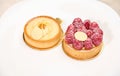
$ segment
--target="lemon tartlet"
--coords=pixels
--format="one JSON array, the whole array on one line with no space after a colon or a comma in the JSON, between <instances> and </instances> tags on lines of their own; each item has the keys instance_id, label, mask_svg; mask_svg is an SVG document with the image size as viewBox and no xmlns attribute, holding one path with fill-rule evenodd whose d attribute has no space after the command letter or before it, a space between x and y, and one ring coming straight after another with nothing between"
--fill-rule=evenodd
<instances>
[{"instance_id":1,"label":"lemon tartlet","mask_svg":"<svg viewBox=\"0 0 120 76\"><path fill-rule=\"evenodd\" d=\"M33 18L27 22L24 28L24 34L23 32L24 40L30 47L31 47L39 49L46 49L51 48L58 44L62 37L63 33L59 22L57 22L59 21L49 16L38 16Z\"/></svg>"}]
</instances>

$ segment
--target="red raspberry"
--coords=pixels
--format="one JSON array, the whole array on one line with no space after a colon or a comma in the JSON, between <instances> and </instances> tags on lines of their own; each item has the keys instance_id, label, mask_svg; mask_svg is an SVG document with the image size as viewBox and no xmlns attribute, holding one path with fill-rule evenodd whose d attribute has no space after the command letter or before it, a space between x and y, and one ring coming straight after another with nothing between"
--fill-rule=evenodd
<instances>
[{"instance_id":1,"label":"red raspberry","mask_svg":"<svg viewBox=\"0 0 120 76\"><path fill-rule=\"evenodd\" d=\"M83 24L81 27L80 25L77 29L77 31L81 31L85 33L86 33L87 30Z\"/></svg>"},{"instance_id":2,"label":"red raspberry","mask_svg":"<svg viewBox=\"0 0 120 76\"><path fill-rule=\"evenodd\" d=\"M66 43L71 44L73 43L73 41L75 30L74 26L71 24L70 26L69 24L68 30L67 28L65 39Z\"/></svg>"},{"instance_id":3,"label":"red raspberry","mask_svg":"<svg viewBox=\"0 0 120 76\"><path fill-rule=\"evenodd\" d=\"M70 31L72 32L67 33L66 36L67 37L74 37L74 32Z\"/></svg>"},{"instance_id":4,"label":"red raspberry","mask_svg":"<svg viewBox=\"0 0 120 76\"><path fill-rule=\"evenodd\" d=\"M75 18L72 23L76 28L82 25L83 25L82 20L79 18Z\"/></svg>"},{"instance_id":5,"label":"red raspberry","mask_svg":"<svg viewBox=\"0 0 120 76\"><path fill-rule=\"evenodd\" d=\"M67 33L65 37L65 39L66 43L71 44L73 43L74 35L73 33Z\"/></svg>"},{"instance_id":6,"label":"red raspberry","mask_svg":"<svg viewBox=\"0 0 120 76\"><path fill-rule=\"evenodd\" d=\"M70 24L67 29L66 32L67 33L73 31L74 33L75 28L73 24Z\"/></svg>"},{"instance_id":7,"label":"red raspberry","mask_svg":"<svg viewBox=\"0 0 120 76\"><path fill-rule=\"evenodd\" d=\"M81 50L83 47L83 42L82 42L78 40L74 39L73 42L73 48L79 50Z\"/></svg>"},{"instance_id":8,"label":"red raspberry","mask_svg":"<svg viewBox=\"0 0 120 76\"><path fill-rule=\"evenodd\" d=\"M100 45L100 43L101 43L103 38L102 35L103 34L95 33L91 36L91 37L93 44L96 46Z\"/></svg>"},{"instance_id":9,"label":"red raspberry","mask_svg":"<svg viewBox=\"0 0 120 76\"><path fill-rule=\"evenodd\" d=\"M89 25L89 29L93 29L92 30L96 28L99 28L98 24L96 22L92 22L90 26Z\"/></svg>"},{"instance_id":10,"label":"red raspberry","mask_svg":"<svg viewBox=\"0 0 120 76\"><path fill-rule=\"evenodd\" d=\"M89 21L88 19L84 21L84 26L87 28L85 29L89 29L90 23L91 25L90 19Z\"/></svg>"},{"instance_id":11,"label":"red raspberry","mask_svg":"<svg viewBox=\"0 0 120 76\"><path fill-rule=\"evenodd\" d=\"M89 37L93 34L93 31L91 30L87 30L86 35L87 33L88 38Z\"/></svg>"},{"instance_id":12,"label":"red raspberry","mask_svg":"<svg viewBox=\"0 0 120 76\"><path fill-rule=\"evenodd\" d=\"M65 39L66 43L71 44L73 43L74 33L74 31L70 31L66 33Z\"/></svg>"},{"instance_id":13,"label":"red raspberry","mask_svg":"<svg viewBox=\"0 0 120 76\"><path fill-rule=\"evenodd\" d=\"M93 44L91 39L89 37L88 39L84 41L84 46L86 50L92 49L93 48Z\"/></svg>"},{"instance_id":14,"label":"red raspberry","mask_svg":"<svg viewBox=\"0 0 120 76\"><path fill-rule=\"evenodd\" d=\"M65 42L68 44L72 44L73 42L73 38L69 37L65 37Z\"/></svg>"},{"instance_id":15,"label":"red raspberry","mask_svg":"<svg viewBox=\"0 0 120 76\"><path fill-rule=\"evenodd\" d=\"M77 18L76 18L72 21L74 22L72 23L77 22L81 23L82 21L79 17Z\"/></svg>"},{"instance_id":16,"label":"red raspberry","mask_svg":"<svg viewBox=\"0 0 120 76\"><path fill-rule=\"evenodd\" d=\"M99 28L97 28L93 30L94 33L98 33L103 35L103 31Z\"/></svg>"}]
</instances>

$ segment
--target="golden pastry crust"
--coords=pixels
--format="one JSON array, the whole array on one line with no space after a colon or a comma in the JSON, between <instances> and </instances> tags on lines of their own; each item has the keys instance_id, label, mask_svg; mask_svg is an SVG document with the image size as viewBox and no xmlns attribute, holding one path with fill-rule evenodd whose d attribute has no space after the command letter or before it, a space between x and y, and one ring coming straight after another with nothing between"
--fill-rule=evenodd
<instances>
[{"instance_id":1,"label":"golden pastry crust","mask_svg":"<svg viewBox=\"0 0 120 76\"><path fill-rule=\"evenodd\" d=\"M69 56L75 59L82 60L84 60L92 58L99 54L100 50L101 51L103 44L102 42L100 45L89 50L77 50L75 49L65 42L65 40L63 40L62 45L64 52Z\"/></svg>"},{"instance_id":2,"label":"golden pastry crust","mask_svg":"<svg viewBox=\"0 0 120 76\"><path fill-rule=\"evenodd\" d=\"M53 18L49 16L38 16L34 18L33 18L27 22L27 23L24 28L24 34L23 32L24 37L23 35L25 43L31 47L38 49L41 49L42 50L51 48L55 46L60 42L63 35L63 32L59 23ZM56 25L48 25L49 27L52 26L56 26L57 28L58 29L56 34L52 37L48 39L44 39L44 38L37 40L31 37L29 33L28 27L32 21L40 19L43 19L44 17L44 21L46 19L47 20L51 20L52 23ZM53 29L52 27L51 29ZM39 26L39 23L38 24Z\"/></svg>"}]
</instances>

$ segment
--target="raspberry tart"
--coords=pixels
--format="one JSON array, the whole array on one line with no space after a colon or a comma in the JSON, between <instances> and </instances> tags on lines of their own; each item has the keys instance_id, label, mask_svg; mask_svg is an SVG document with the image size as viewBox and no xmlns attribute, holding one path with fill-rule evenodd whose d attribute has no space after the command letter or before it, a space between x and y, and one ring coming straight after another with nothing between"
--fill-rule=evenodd
<instances>
[{"instance_id":1,"label":"raspberry tart","mask_svg":"<svg viewBox=\"0 0 120 76\"><path fill-rule=\"evenodd\" d=\"M38 16L33 18L27 22L24 28L24 35L23 33L24 37L24 41L30 46L38 49L47 49L53 47L58 44L61 39L61 38L63 34L61 27L59 22L61 21L57 19L57 20L49 16Z\"/></svg>"},{"instance_id":2,"label":"raspberry tart","mask_svg":"<svg viewBox=\"0 0 120 76\"><path fill-rule=\"evenodd\" d=\"M103 32L102 30L97 23L98 22L91 22L91 21L87 19L83 21L79 18L75 18L72 23L72 24L69 25L67 29L65 34L65 38L63 39L62 46L65 53L69 56L76 59L83 60L92 58L99 54L100 50L101 51L103 43Z\"/></svg>"}]
</instances>

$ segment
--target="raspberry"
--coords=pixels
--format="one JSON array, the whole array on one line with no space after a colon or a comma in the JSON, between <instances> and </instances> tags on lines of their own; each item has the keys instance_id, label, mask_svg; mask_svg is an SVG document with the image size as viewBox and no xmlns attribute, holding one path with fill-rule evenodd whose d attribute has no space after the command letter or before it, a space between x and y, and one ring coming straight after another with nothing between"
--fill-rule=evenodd
<instances>
[{"instance_id":1,"label":"raspberry","mask_svg":"<svg viewBox=\"0 0 120 76\"><path fill-rule=\"evenodd\" d=\"M96 28L99 28L98 24L96 22L92 22L90 26L89 25L89 29L93 29L92 30Z\"/></svg>"},{"instance_id":2,"label":"raspberry","mask_svg":"<svg viewBox=\"0 0 120 76\"><path fill-rule=\"evenodd\" d=\"M81 50L83 47L83 42L82 42L78 40L74 39L73 42L73 48L79 50Z\"/></svg>"},{"instance_id":3,"label":"raspberry","mask_svg":"<svg viewBox=\"0 0 120 76\"><path fill-rule=\"evenodd\" d=\"M95 33L91 36L91 37L93 44L96 46L100 45L100 43L101 43L103 38L102 35L103 34Z\"/></svg>"},{"instance_id":4,"label":"raspberry","mask_svg":"<svg viewBox=\"0 0 120 76\"><path fill-rule=\"evenodd\" d=\"M76 28L82 25L83 25L82 20L79 18L75 18L72 23Z\"/></svg>"},{"instance_id":5,"label":"raspberry","mask_svg":"<svg viewBox=\"0 0 120 76\"><path fill-rule=\"evenodd\" d=\"M66 43L71 44L73 43L74 34L75 32L75 28L73 24L71 24L68 26L68 30L67 28L65 39Z\"/></svg>"},{"instance_id":6,"label":"raspberry","mask_svg":"<svg viewBox=\"0 0 120 76\"><path fill-rule=\"evenodd\" d=\"M65 42L68 44L72 44L73 42L73 38L69 37L65 37Z\"/></svg>"},{"instance_id":7,"label":"raspberry","mask_svg":"<svg viewBox=\"0 0 120 76\"><path fill-rule=\"evenodd\" d=\"M89 21L88 19L84 21L84 26L87 28L85 29L89 29L90 23L91 25L90 19Z\"/></svg>"},{"instance_id":8,"label":"raspberry","mask_svg":"<svg viewBox=\"0 0 120 76\"><path fill-rule=\"evenodd\" d=\"M79 17L77 18L76 18L72 21L74 22L72 23L77 22L81 23L82 21Z\"/></svg>"},{"instance_id":9,"label":"raspberry","mask_svg":"<svg viewBox=\"0 0 120 76\"><path fill-rule=\"evenodd\" d=\"M74 31L70 31L66 33L65 40L68 44L72 44L73 42L74 35Z\"/></svg>"},{"instance_id":10,"label":"raspberry","mask_svg":"<svg viewBox=\"0 0 120 76\"><path fill-rule=\"evenodd\" d=\"M87 30L83 24L81 27L80 25L77 29L77 31L81 31L85 33L86 33Z\"/></svg>"},{"instance_id":11,"label":"raspberry","mask_svg":"<svg viewBox=\"0 0 120 76\"><path fill-rule=\"evenodd\" d=\"M74 25L72 24L70 24L67 29L66 32L66 33L69 32L76 30L75 29Z\"/></svg>"},{"instance_id":12,"label":"raspberry","mask_svg":"<svg viewBox=\"0 0 120 76\"><path fill-rule=\"evenodd\" d=\"M93 34L93 31L91 30L87 30L86 35L87 33L88 38L89 37Z\"/></svg>"},{"instance_id":13,"label":"raspberry","mask_svg":"<svg viewBox=\"0 0 120 76\"><path fill-rule=\"evenodd\" d=\"M99 28L97 28L93 30L94 33L98 33L103 35L103 31Z\"/></svg>"},{"instance_id":14,"label":"raspberry","mask_svg":"<svg viewBox=\"0 0 120 76\"><path fill-rule=\"evenodd\" d=\"M86 50L92 49L93 48L93 44L91 39L89 37L88 39L84 41L84 46Z\"/></svg>"},{"instance_id":15,"label":"raspberry","mask_svg":"<svg viewBox=\"0 0 120 76\"><path fill-rule=\"evenodd\" d=\"M73 42L74 37L74 33L67 33L65 37L65 41L69 44L72 44Z\"/></svg>"}]
</instances>

